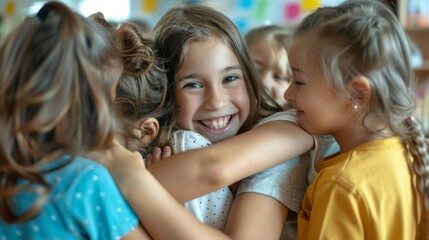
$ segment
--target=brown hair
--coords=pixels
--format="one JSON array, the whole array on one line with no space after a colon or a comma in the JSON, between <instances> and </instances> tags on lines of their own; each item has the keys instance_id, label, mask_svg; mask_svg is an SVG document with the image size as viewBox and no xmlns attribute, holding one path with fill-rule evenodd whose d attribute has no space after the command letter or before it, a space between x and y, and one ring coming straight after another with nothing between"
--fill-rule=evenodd
<instances>
[{"instance_id":1,"label":"brown hair","mask_svg":"<svg viewBox=\"0 0 429 240\"><path fill-rule=\"evenodd\" d=\"M163 15L154 28L155 47L160 57L166 61L165 65L168 71L167 75L168 79L168 96L171 102L174 102L175 76L176 70L181 66L185 54L189 45L193 42L201 41L211 37L222 39L227 46L234 52L242 68L250 103L250 111L249 115L239 132L247 131L258 121L262 118L275 112L281 111L281 107L264 91L253 63L247 50L245 42L241 34L232 21L223 14L207 6L196 4L185 4L170 9ZM176 107L176 110L180 107Z\"/></svg>"},{"instance_id":2,"label":"brown hair","mask_svg":"<svg viewBox=\"0 0 429 240\"><path fill-rule=\"evenodd\" d=\"M147 118L152 117L156 118L160 124L160 132L151 146L138 149L143 153L151 153L154 146L163 146L167 145L171 127L169 118L171 114L173 105L166 101L167 87L167 83L166 74L161 62L159 63L152 49L153 45L153 41L143 37L143 33L138 26L132 23L122 23L115 27L109 24L105 19L102 13L97 13L89 16L101 25L108 33L119 54L122 58L124 68L118 83L116 91L116 97L114 101L115 111L120 120L119 125L119 133L126 139L138 139L133 130L137 126L139 122Z\"/></svg>"},{"instance_id":3,"label":"brown hair","mask_svg":"<svg viewBox=\"0 0 429 240\"><path fill-rule=\"evenodd\" d=\"M44 173L54 171L59 168L39 170L42 165L57 160L64 155L71 155L70 161L77 155L84 155L90 151L104 149L111 144L114 134L114 119L111 112L112 104L111 90L117 74L112 74L112 69L118 72L121 67L120 60L104 33L87 19L73 12L64 4L57 2L49 2L42 7L36 16L29 17L15 30L7 35L0 49L0 126L2 133L0 137L0 216L5 222L12 223L25 221L35 216L40 210L48 197L51 187L44 177ZM42 192L30 208L20 216L11 210L11 198L24 190ZM27 184L17 184L22 180L26 180Z\"/></svg>"}]
</instances>

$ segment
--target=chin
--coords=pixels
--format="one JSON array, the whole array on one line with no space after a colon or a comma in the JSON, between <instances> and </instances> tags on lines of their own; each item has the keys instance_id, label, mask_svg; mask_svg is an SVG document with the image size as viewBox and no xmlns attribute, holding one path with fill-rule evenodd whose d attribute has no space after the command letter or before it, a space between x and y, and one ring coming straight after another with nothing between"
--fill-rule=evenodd
<instances>
[{"instance_id":1,"label":"chin","mask_svg":"<svg viewBox=\"0 0 429 240\"><path fill-rule=\"evenodd\" d=\"M224 140L236 135L237 134L225 134L227 135L217 136L213 136L207 137L210 141L212 143L216 143Z\"/></svg>"}]
</instances>

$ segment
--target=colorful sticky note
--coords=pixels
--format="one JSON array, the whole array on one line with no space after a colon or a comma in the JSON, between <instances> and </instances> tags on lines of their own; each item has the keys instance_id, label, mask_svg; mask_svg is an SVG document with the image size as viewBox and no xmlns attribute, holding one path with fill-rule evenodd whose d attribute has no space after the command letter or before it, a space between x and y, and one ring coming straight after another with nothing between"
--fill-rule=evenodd
<instances>
[{"instance_id":1,"label":"colorful sticky note","mask_svg":"<svg viewBox=\"0 0 429 240\"><path fill-rule=\"evenodd\" d=\"M184 3L191 4L199 4L202 2L198 0L187 0L183 2L186 2Z\"/></svg>"},{"instance_id":2,"label":"colorful sticky note","mask_svg":"<svg viewBox=\"0 0 429 240\"><path fill-rule=\"evenodd\" d=\"M284 19L289 21L294 20L296 20L301 14L301 9L299 3L289 3L284 6Z\"/></svg>"},{"instance_id":3,"label":"colorful sticky note","mask_svg":"<svg viewBox=\"0 0 429 240\"><path fill-rule=\"evenodd\" d=\"M265 18L266 14L267 14L268 2L267 0L258 0L254 9L253 15L255 18L256 19L260 20Z\"/></svg>"},{"instance_id":4,"label":"colorful sticky note","mask_svg":"<svg viewBox=\"0 0 429 240\"><path fill-rule=\"evenodd\" d=\"M248 10L253 8L254 6L254 0L238 0L238 7L242 9Z\"/></svg>"},{"instance_id":5,"label":"colorful sticky note","mask_svg":"<svg viewBox=\"0 0 429 240\"><path fill-rule=\"evenodd\" d=\"M4 10L6 16L10 16L14 14L16 10L16 5L15 1L10 1L5 4L5 10L4 8L5 12Z\"/></svg>"},{"instance_id":6,"label":"colorful sticky note","mask_svg":"<svg viewBox=\"0 0 429 240\"><path fill-rule=\"evenodd\" d=\"M236 18L234 18L233 21L236 25L240 32L242 33L246 32L249 28L249 24L250 26L248 19L240 17Z\"/></svg>"},{"instance_id":7,"label":"colorful sticky note","mask_svg":"<svg viewBox=\"0 0 429 240\"><path fill-rule=\"evenodd\" d=\"M302 1L301 4L301 9L304 11L310 11L315 9L319 7L320 5L320 0L300 0Z\"/></svg>"},{"instance_id":8,"label":"colorful sticky note","mask_svg":"<svg viewBox=\"0 0 429 240\"><path fill-rule=\"evenodd\" d=\"M159 3L159 0L141 0L141 8L143 12L148 13L155 13L157 11Z\"/></svg>"}]
</instances>

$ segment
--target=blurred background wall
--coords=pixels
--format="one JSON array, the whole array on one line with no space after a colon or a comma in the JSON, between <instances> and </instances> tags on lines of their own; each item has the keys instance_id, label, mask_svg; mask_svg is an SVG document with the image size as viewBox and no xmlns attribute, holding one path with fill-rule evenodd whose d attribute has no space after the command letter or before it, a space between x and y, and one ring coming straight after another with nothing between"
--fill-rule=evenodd
<instances>
[{"instance_id":1,"label":"blurred background wall","mask_svg":"<svg viewBox=\"0 0 429 240\"><path fill-rule=\"evenodd\" d=\"M137 20L142 21L152 28L163 13L170 7L183 3L198 3L211 6L224 13L234 21L242 33L246 33L251 28L262 25L274 23L287 26L294 23L307 13L312 10L320 6L331 5L335 5L344 0L186 0L81 0L59 0L85 16L97 12L103 12L109 21ZM0 0L0 36L2 36L15 27L26 15L33 14L47 1L39 0Z\"/></svg>"}]
</instances>

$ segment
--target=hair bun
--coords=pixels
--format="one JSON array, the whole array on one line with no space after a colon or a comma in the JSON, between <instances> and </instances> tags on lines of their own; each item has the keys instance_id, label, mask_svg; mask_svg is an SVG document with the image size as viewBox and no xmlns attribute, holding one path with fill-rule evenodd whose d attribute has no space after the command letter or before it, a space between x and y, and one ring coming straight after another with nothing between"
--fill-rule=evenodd
<instances>
[{"instance_id":1,"label":"hair bun","mask_svg":"<svg viewBox=\"0 0 429 240\"><path fill-rule=\"evenodd\" d=\"M131 23L124 23L119 26L115 34L116 43L120 54L123 59L124 65L124 72L130 75L138 75L143 74L149 70L151 66L155 63L155 59L154 54L151 47L151 41L148 39L144 39L142 34L137 26Z\"/></svg>"}]
</instances>

